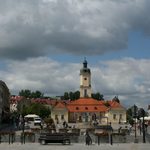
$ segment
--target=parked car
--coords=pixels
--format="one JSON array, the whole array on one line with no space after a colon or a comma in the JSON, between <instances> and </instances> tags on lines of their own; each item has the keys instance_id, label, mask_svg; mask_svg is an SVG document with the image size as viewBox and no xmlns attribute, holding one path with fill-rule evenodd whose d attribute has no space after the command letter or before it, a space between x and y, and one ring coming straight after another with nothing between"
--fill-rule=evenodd
<instances>
[{"instance_id":1,"label":"parked car","mask_svg":"<svg viewBox=\"0 0 150 150\"><path fill-rule=\"evenodd\" d=\"M38 139L40 143L40 144L44 145L48 143L57 143L66 144L70 144L71 143L70 138L67 134L61 133L41 133L39 139Z\"/></svg>"},{"instance_id":2,"label":"parked car","mask_svg":"<svg viewBox=\"0 0 150 150\"><path fill-rule=\"evenodd\" d=\"M41 125L42 121L40 117L36 117L35 119L34 117L34 125Z\"/></svg>"}]
</instances>

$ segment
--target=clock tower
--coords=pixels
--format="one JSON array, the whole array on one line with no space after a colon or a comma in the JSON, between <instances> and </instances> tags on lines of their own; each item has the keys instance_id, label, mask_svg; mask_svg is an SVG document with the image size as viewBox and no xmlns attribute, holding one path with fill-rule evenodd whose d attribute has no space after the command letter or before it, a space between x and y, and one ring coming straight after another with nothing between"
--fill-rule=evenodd
<instances>
[{"instance_id":1,"label":"clock tower","mask_svg":"<svg viewBox=\"0 0 150 150\"><path fill-rule=\"evenodd\" d=\"M88 63L87 63L86 59L84 59L83 64L83 66L80 70L80 98L89 97L91 97L91 92L92 94L91 89L91 72L89 68L87 66Z\"/></svg>"}]
</instances>

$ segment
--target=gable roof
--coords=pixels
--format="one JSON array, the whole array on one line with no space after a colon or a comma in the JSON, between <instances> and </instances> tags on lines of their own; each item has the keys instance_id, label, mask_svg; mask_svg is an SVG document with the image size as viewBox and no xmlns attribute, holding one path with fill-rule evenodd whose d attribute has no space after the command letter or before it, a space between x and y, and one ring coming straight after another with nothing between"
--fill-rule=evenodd
<instances>
[{"instance_id":1,"label":"gable roof","mask_svg":"<svg viewBox=\"0 0 150 150\"><path fill-rule=\"evenodd\" d=\"M124 108L121 104L115 101L112 100L108 101L108 102L111 108Z\"/></svg>"},{"instance_id":2,"label":"gable roof","mask_svg":"<svg viewBox=\"0 0 150 150\"><path fill-rule=\"evenodd\" d=\"M54 107L54 108L58 108L62 109L66 108L65 104L62 102L57 102L55 106Z\"/></svg>"}]
</instances>

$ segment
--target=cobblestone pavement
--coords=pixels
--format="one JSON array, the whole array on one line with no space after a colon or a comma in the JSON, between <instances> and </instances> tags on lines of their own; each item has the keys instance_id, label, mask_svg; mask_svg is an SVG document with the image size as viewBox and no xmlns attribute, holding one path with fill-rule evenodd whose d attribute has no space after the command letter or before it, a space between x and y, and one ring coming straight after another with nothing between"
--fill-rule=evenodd
<instances>
[{"instance_id":1,"label":"cobblestone pavement","mask_svg":"<svg viewBox=\"0 0 150 150\"><path fill-rule=\"evenodd\" d=\"M111 150L109 149L114 150L149 150L150 144L137 144L133 143L127 144L112 144L114 145L107 144L103 144L99 145L99 146L95 144L88 146L87 146L84 144L73 144L69 145L53 144L45 145L41 145L38 143L33 143L23 144L23 145L19 143L11 144L10 145L7 143L3 143L1 144L0 145L0 150L4 149L7 150L32 150L30 149L35 150L54 150L52 149L61 150L80 150L78 149L83 150Z\"/></svg>"}]
</instances>

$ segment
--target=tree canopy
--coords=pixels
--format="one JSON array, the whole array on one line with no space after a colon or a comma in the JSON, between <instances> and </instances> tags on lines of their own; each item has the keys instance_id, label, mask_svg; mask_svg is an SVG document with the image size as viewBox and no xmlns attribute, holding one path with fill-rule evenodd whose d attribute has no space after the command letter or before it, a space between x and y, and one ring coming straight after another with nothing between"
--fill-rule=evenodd
<instances>
[{"instance_id":1,"label":"tree canopy","mask_svg":"<svg viewBox=\"0 0 150 150\"><path fill-rule=\"evenodd\" d=\"M75 100L80 98L80 92L78 91L73 92L69 91L71 92L65 92L63 98L65 100Z\"/></svg>"},{"instance_id":2,"label":"tree canopy","mask_svg":"<svg viewBox=\"0 0 150 150\"><path fill-rule=\"evenodd\" d=\"M45 95L41 92L39 91L38 90L34 92L33 90L33 92L28 89L24 89L26 90L22 90L19 92L19 96L23 96L27 98L41 98Z\"/></svg>"},{"instance_id":3,"label":"tree canopy","mask_svg":"<svg viewBox=\"0 0 150 150\"><path fill-rule=\"evenodd\" d=\"M50 114L50 109L46 106L42 104L38 103L33 103L29 106L28 107L24 107L21 113L22 114L26 115L29 114L34 114L38 115L42 118L48 117Z\"/></svg>"},{"instance_id":4,"label":"tree canopy","mask_svg":"<svg viewBox=\"0 0 150 150\"><path fill-rule=\"evenodd\" d=\"M104 100L104 96L98 92L96 93L92 93L92 95L91 95L93 99L100 100Z\"/></svg>"}]
</instances>

